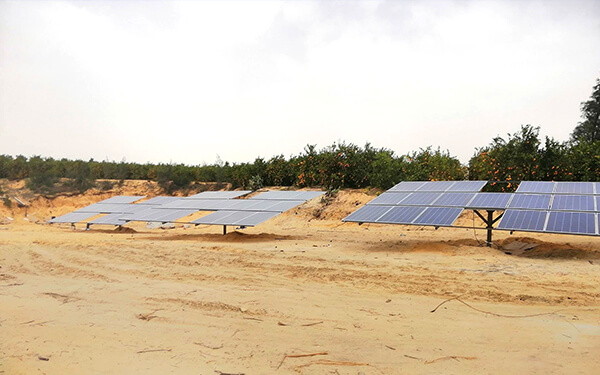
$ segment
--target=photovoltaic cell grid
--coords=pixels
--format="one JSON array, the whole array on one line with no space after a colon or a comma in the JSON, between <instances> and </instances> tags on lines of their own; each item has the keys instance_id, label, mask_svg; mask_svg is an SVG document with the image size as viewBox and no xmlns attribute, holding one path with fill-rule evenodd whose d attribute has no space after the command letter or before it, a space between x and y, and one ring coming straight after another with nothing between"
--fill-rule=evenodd
<instances>
[{"instance_id":1,"label":"photovoltaic cell grid","mask_svg":"<svg viewBox=\"0 0 600 375\"><path fill-rule=\"evenodd\" d=\"M91 213L83 212L85 213L77 212L72 212L49 220L50 223L72 223L72 224L76 223L83 222L94 216L98 215L98 213Z\"/></svg>"},{"instance_id":2,"label":"photovoltaic cell grid","mask_svg":"<svg viewBox=\"0 0 600 375\"><path fill-rule=\"evenodd\" d=\"M540 194L559 194L582 195L600 195L600 183L596 182L566 182L558 181L560 182L540 181L522 181L519 185L516 191L517 194L535 193Z\"/></svg>"},{"instance_id":3,"label":"photovoltaic cell grid","mask_svg":"<svg viewBox=\"0 0 600 375\"><path fill-rule=\"evenodd\" d=\"M600 235L599 230L598 214L586 212L569 212L547 211L517 210L507 210L496 228L502 230L543 232L567 234Z\"/></svg>"},{"instance_id":4,"label":"photovoltaic cell grid","mask_svg":"<svg viewBox=\"0 0 600 375\"><path fill-rule=\"evenodd\" d=\"M389 192L399 191L400 192L478 192L486 185L487 181L403 181L391 188Z\"/></svg>"},{"instance_id":5,"label":"photovoltaic cell grid","mask_svg":"<svg viewBox=\"0 0 600 375\"><path fill-rule=\"evenodd\" d=\"M263 212L241 211L218 211L190 222L193 224L219 225L240 226L254 226L259 224L280 214L279 212Z\"/></svg>"},{"instance_id":6,"label":"photovoltaic cell grid","mask_svg":"<svg viewBox=\"0 0 600 375\"><path fill-rule=\"evenodd\" d=\"M435 226L451 226L461 213L466 205L473 200L479 190L485 186L486 181L407 181L398 184L373 200L363 207L347 217L343 221L364 223L363 222L398 224L428 225Z\"/></svg>"},{"instance_id":7,"label":"photovoltaic cell grid","mask_svg":"<svg viewBox=\"0 0 600 375\"><path fill-rule=\"evenodd\" d=\"M364 206L347 217L343 221L347 222L395 224L418 225L443 226L451 226L462 212L463 208L433 207L409 206L383 206L374 205L370 206Z\"/></svg>"}]
</instances>

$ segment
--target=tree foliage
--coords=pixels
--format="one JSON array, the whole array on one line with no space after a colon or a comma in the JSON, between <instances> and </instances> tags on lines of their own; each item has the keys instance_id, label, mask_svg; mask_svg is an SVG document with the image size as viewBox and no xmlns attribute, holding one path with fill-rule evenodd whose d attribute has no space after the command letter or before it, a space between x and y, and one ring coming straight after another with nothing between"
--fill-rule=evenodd
<instances>
[{"instance_id":1,"label":"tree foliage","mask_svg":"<svg viewBox=\"0 0 600 375\"><path fill-rule=\"evenodd\" d=\"M592 94L589 100L581 103L581 112L582 120L575 128L571 136L571 141L577 144L582 143L592 143L600 141L600 79L597 79L596 84L593 88Z\"/></svg>"}]
</instances>

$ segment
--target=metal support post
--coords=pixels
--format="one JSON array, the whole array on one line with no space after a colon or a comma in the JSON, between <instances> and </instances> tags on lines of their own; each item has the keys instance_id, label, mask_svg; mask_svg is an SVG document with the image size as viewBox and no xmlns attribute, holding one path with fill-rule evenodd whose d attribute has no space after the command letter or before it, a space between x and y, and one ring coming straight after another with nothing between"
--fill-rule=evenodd
<instances>
[{"instance_id":1,"label":"metal support post","mask_svg":"<svg viewBox=\"0 0 600 375\"><path fill-rule=\"evenodd\" d=\"M488 215L487 219L485 222L487 225L487 239L486 244L487 242L487 247L491 247L492 245L492 233L494 220L493 219L493 215L494 211L490 210L487 211Z\"/></svg>"},{"instance_id":2,"label":"metal support post","mask_svg":"<svg viewBox=\"0 0 600 375\"><path fill-rule=\"evenodd\" d=\"M227 226L225 225L223 225L223 235L226 235L227 233Z\"/></svg>"}]
</instances>

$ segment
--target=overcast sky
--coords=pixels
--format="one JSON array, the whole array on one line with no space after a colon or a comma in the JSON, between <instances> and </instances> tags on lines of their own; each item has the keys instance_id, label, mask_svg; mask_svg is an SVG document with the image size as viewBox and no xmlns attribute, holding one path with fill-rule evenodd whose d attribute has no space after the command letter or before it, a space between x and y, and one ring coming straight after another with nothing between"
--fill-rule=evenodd
<instances>
[{"instance_id":1,"label":"overcast sky","mask_svg":"<svg viewBox=\"0 0 600 375\"><path fill-rule=\"evenodd\" d=\"M341 140L361 145L367 142L402 154L431 145L448 151L466 163L477 147L488 145L495 136L518 131L522 123L541 127L541 134L565 141L580 119L579 103L588 99L600 71L600 1L186 1L0 1L0 154L144 162L213 163L218 158L232 162L253 161L255 157L299 154L306 144L317 144L319 148Z\"/></svg>"}]
</instances>

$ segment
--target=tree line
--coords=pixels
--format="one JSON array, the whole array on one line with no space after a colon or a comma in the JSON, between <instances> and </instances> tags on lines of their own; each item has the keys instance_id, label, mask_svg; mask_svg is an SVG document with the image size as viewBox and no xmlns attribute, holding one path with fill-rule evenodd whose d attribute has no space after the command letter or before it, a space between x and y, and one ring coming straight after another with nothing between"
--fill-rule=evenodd
<instances>
[{"instance_id":1,"label":"tree line","mask_svg":"<svg viewBox=\"0 0 600 375\"><path fill-rule=\"evenodd\" d=\"M464 179L498 181L506 181L502 188L511 188L510 182L527 180L584 181L600 181L600 79L598 79L589 100L581 104L582 121L575 127L568 141L560 142L552 138L540 139L540 128L529 125L522 125L520 130L505 137L496 137L488 145L476 149L474 155L465 166L447 151L429 147L401 155L389 149L374 147L368 143L362 147L351 143L339 142L320 149L315 145L307 145L301 153L287 158L280 154L269 159L259 158L247 163L233 163L218 161L209 165L159 164L106 161L57 159L38 156L33 157L0 155L0 178L17 179L27 179L28 187L37 192L48 192L62 178L68 179L67 183L73 190L84 191L96 185L96 180L106 179L123 181L130 179L155 181L169 193L190 186L194 181L231 183L234 188L257 189L264 186L294 186L301 187L316 186L328 189L373 187L387 189L400 181L421 180L451 180Z\"/></svg>"}]
</instances>

